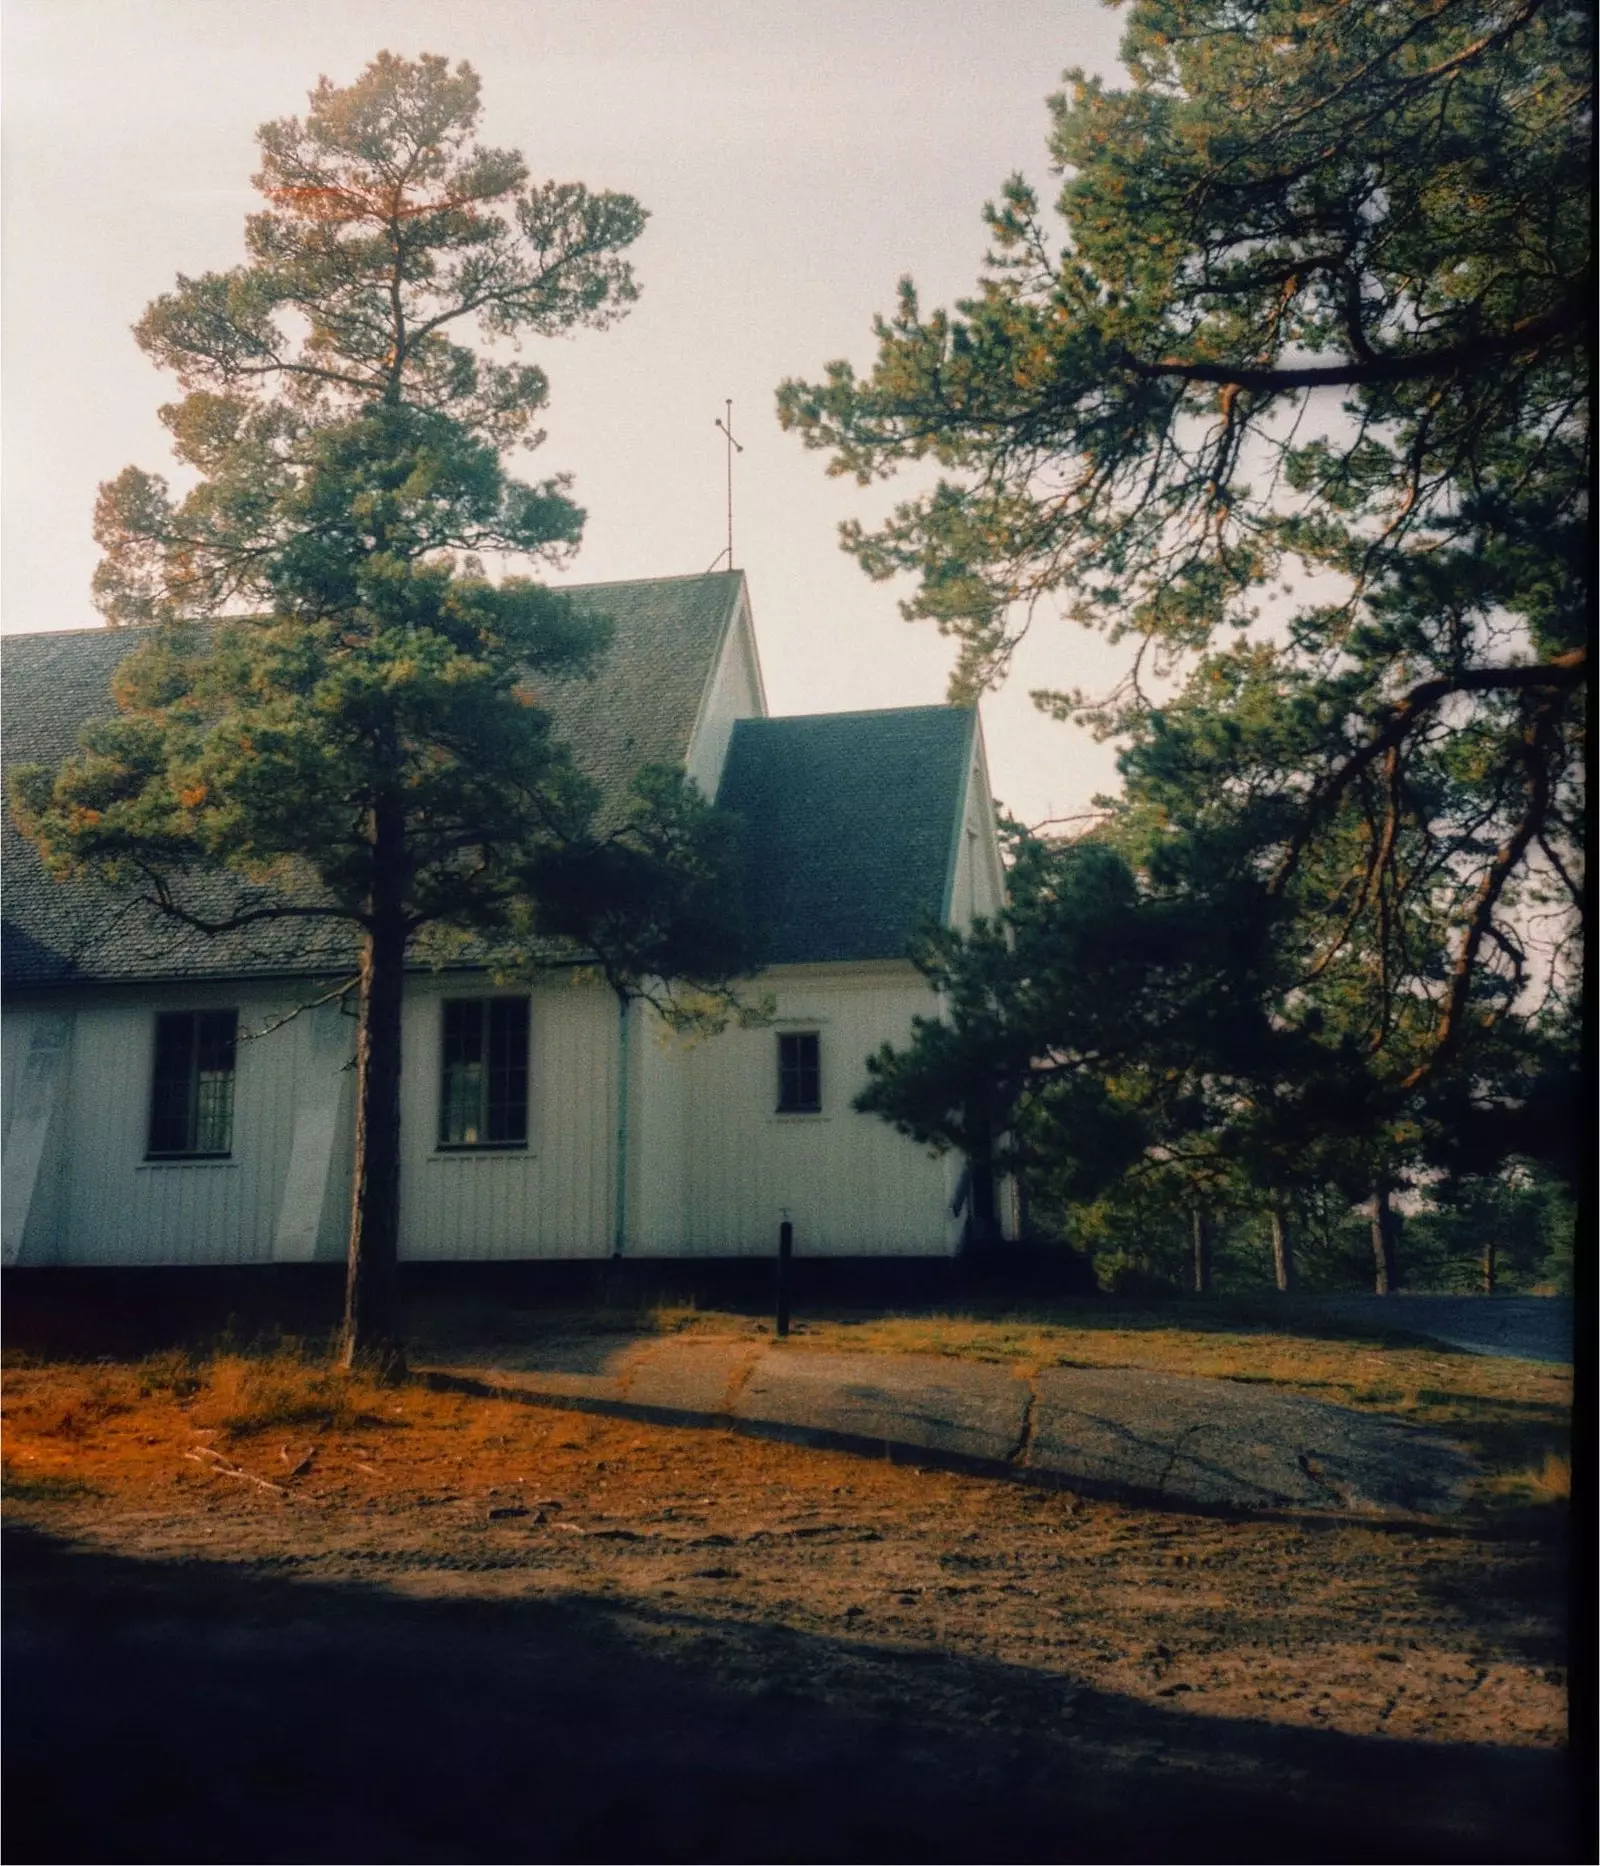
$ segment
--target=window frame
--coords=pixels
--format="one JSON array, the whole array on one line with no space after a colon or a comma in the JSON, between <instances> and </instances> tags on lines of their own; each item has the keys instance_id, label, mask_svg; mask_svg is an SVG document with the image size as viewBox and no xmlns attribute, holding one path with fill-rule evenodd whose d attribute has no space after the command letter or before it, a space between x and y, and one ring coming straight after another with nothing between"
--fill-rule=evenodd
<instances>
[{"instance_id":1,"label":"window frame","mask_svg":"<svg viewBox=\"0 0 1600 1866\"><path fill-rule=\"evenodd\" d=\"M531 1003L528 996L503 994L442 999L439 1025L435 1151L444 1155L527 1153L531 1145ZM496 1060L495 1011L508 1012L513 1006L520 1012L520 1052L509 1052L504 1043ZM471 1121L454 1119L463 1112L463 1099L452 1078L453 1069L476 1069L476 1108ZM475 1056L451 1056L452 1045L468 1034L459 1027L467 1012L476 1012ZM498 1108L502 1122L507 1109L514 1111L517 1132L492 1138ZM484 1138L451 1138L453 1126L456 1132L472 1130ZM502 1093L496 1098L496 1077L502 1082ZM509 1087L520 1079L520 1094Z\"/></svg>"},{"instance_id":2,"label":"window frame","mask_svg":"<svg viewBox=\"0 0 1600 1866\"><path fill-rule=\"evenodd\" d=\"M788 1117L820 1116L823 1110L821 1031L814 1027L777 1032L777 1088L776 1115ZM802 1046L808 1043L812 1046L809 1062L801 1055L791 1062L786 1057L786 1045ZM808 1079L814 1091L812 1100L805 1099L804 1094ZM794 1088L795 1098L789 1099L790 1086Z\"/></svg>"},{"instance_id":3,"label":"window frame","mask_svg":"<svg viewBox=\"0 0 1600 1866\"><path fill-rule=\"evenodd\" d=\"M234 1117L237 1105L239 1007L211 1007L156 1012L152 1041L144 1159L151 1163L226 1160L233 1158ZM169 1135L179 1116L173 1105L181 1083L183 1145L158 1145L163 1122ZM173 1067L175 1046L163 1037L182 1025L188 1027L181 1071ZM221 1111L204 1106L208 1080L227 1084ZM220 1126L222 1145L200 1145L202 1139L217 1139L213 1125ZM216 1067L220 1051L225 1053L226 1068ZM228 1020L225 1044L221 1038L222 1020ZM204 1026L209 1022L213 1028L208 1036Z\"/></svg>"}]
</instances>

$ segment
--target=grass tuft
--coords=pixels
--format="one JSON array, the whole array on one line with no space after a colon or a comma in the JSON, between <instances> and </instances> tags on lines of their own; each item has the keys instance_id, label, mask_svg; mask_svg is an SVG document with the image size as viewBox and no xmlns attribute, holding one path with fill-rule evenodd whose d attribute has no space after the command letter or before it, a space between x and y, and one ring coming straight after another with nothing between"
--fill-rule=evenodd
<instances>
[{"instance_id":1,"label":"grass tuft","mask_svg":"<svg viewBox=\"0 0 1600 1866\"><path fill-rule=\"evenodd\" d=\"M106 1420L129 1409L129 1402L119 1393L118 1383L110 1374L97 1370L68 1400L47 1409L38 1419L36 1428L43 1436L82 1440L94 1433Z\"/></svg>"},{"instance_id":2,"label":"grass tuft","mask_svg":"<svg viewBox=\"0 0 1600 1866\"><path fill-rule=\"evenodd\" d=\"M202 1370L194 1355L184 1348L173 1348L147 1357L136 1365L135 1370L140 1398L165 1397L182 1400L191 1398L201 1390L203 1383Z\"/></svg>"},{"instance_id":3,"label":"grass tuft","mask_svg":"<svg viewBox=\"0 0 1600 1866\"><path fill-rule=\"evenodd\" d=\"M1556 1501L1571 1502L1571 1457L1553 1454L1547 1454L1538 1472L1529 1474L1531 1486L1536 1493Z\"/></svg>"},{"instance_id":4,"label":"grass tuft","mask_svg":"<svg viewBox=\"0 0 1600 1866\"><path fill-rule=\"evenodd\" d=\"M375 1383L359 1376L346 1375L286 1352L265 1356L220 1355L204 1368L205 1411L231 1436L240 1438L271 1430L289 1428L345 1430L378 1421L374 1408L382 1403Z\"/></svg>"}]
</instances>

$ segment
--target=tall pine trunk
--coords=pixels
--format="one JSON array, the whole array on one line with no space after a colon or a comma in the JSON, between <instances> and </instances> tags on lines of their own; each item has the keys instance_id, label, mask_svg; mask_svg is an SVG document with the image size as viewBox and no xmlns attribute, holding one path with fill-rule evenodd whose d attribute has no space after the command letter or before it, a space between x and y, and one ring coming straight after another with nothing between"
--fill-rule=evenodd
<instances>
[{"instance_id":1,"label":"tall pine trunk","mask_svg":"<svg viewBox=\"0 0 1600 1866\"><path fill-rule=\"evenodd\" d=\"M992 1157L986 1154L975 1158L970 1163L970 1193L973 1243L980 1250L991 1249L1003 1242L998 1210L998 1185Z\"/></svg>"},{"instance_id":2,"label":"tall pine trunk","mask_svg":"<svg viewBox=\"0 0 1600 1866\"><path fill-rule=\"evenodd\" d=\"M994 1124L985 1105L975 1104L968 1108L966 1125L972 1138L967 1157L968 1199L967 1245L980 1251L994 1248L1003 1242L998 1207L998 1179L994 1159Z\"/></svg>"},{"instance_id":3,"label":"tall pine trunk","mask_svg":"<svg viewBox=\"0 0 1600 1866\"><path fill-rule=\"evenodd\" d=\"M1210 1292L1212 1271L1212 1254L1210 1225L1207 1213L1201 1205L1197 1204L1192 1208L1193 1286L1196 1294L1206 1294Z\"/></svg>"},{"instance_id":4,"label":"tall pine trunk","mask_svg":"<svg viewBox=\"0 0 1600 1866\"><path fill-rule=\"evenodd\" d=\"M339 1365L349 1371L360 1361L388 1378L405 1370L398 1295L398 1249L400 1206L400 1104L404 967L407 933L401 901L404 857L403 826L398 811L380 809L376 814L372 911L360 960L355 1143L345 1307Z\"/></svg>"},{"instance_id":5,"label":"tall pine trunk","mask_svg":"<svg viewBox=\"0 0 1600 1866\"><path fill-rule=\"evenodd\" d=\"M1270 1223L1276 1287L1281 1293L1291 1293L1295 1287L1296 1275L1293 1244L1288 1213L1285 1204L1280 1200L1275 1200L1270 1209Z\"/></svg>"},{"instance_id":6,"label":"tall pine trunk","mask_svg":"<svg viewBox=\"0 0 1600 1866\"><path fill-rule=\"evenodd\" d=\"M1399 1288L1400 1282L1396 1234L1399 1219L1391 1206L1389 1186L1380 1183L1374 1190L1372 1198L1371 1233L1375 1267L1375 1292L1380 1295L1391 1294Z\"/></svg>"}]
</instances>

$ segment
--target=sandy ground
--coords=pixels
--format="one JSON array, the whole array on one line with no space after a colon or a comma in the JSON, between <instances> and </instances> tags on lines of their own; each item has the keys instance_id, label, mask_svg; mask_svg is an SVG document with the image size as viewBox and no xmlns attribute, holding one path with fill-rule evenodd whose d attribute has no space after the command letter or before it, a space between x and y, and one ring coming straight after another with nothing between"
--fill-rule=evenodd
<instances>
[{"instance_id":1,"label":"sandy ground","mask_svg":"<svg viewBox=\"0 0 1600 1866\"><path fill-rule=\"evenodd\" d=\"M1564 1858L1563 1555L1553 1536L1292 1527L1144 1512L715 1433L671 1430L438 1393L373 1389L354 1412L237 1432L238 1393L148 1389L126 1368L25 1367L7 1377L9 1859L1014 1858Z\"/></svg>"}]
</instances>

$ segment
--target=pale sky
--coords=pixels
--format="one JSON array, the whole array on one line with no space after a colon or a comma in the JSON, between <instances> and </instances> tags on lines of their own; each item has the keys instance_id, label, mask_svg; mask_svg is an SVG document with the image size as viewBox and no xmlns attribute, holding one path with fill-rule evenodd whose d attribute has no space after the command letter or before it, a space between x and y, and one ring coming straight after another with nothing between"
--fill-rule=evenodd
<instances>
[{"instance_id":1,"label":"pale sky","mask_svg":"<svg viewBox=\"0 0 1600 1866\"><path fill-rule=\"evenodd\" d=\"M653 216L633 255L642 299L622 325L550 344L537 354L552 383L547 440L526 471L571 471L590 522L570 582L704 572L725 544L723 443L713 424L729 396L744 453L735 466L735 559L748 576L771 709L784 714L939 701L953 656L931 625L900 620L895 587L872 584L836 544L838 520L882 512L897 493L827 479L823 459L777 428L774 390L785 375L817 378L832 357L870 364L872 314L891 310L897 278L910 272L929 307L971 290L985 244L980 208L1018 168L1051 197L1045 100L1071 64L1116 77L1119 16L1089 0L353 0L5 0L1 12L3 256L3 627L9 631L90 626L95 487L130 463L165 472L171 461L155 409L176 391L133 344L130 325L174 277L238 263L260 121L301 112L318 76L349 83L378 50L469 59L483 80L485 141L521 150L533 175L634 193ZM1069 812L1115 781L1110 750L1034 711L1028 688L1108 685L1122 658L1075 625L1041 612L1007 689L983 704L996 795L1026 821Z\"/></svg>"}]
</instances>

